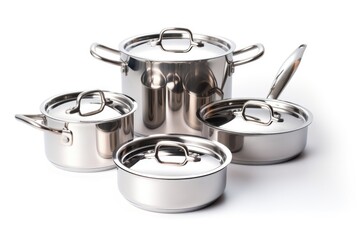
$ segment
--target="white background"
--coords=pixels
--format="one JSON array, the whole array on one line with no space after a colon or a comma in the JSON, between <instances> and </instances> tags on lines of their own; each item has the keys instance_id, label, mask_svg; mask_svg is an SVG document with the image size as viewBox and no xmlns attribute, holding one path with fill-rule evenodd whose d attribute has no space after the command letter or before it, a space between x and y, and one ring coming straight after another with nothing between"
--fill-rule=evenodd
<instances>
[{"instance_id":1,"label":"white background","mask_svg":"<svg viewBox=\"0 0 360 240\"><path fill-rule=\"evenodd\" d=\"M359 59L359 14L353 1L186 1L85 1L81 3L74 1L34 1L1 1L0 6L0 44L1 113L0 218L0 239L113 239L130 238L184 239L185 237L203 239L210 237L237 239L359 239L360 188L359 179L359 109L358 105ZM260 60L237 68L233 78L235 97L265 97L280 65L297 46L305 42L308 46L298 71L280 98L305 106L314 114L314 120L309 129L308 144L305 153L294 161L270 166L251 166L231 165L228 170L228 183L224 196L212 206L196 212L181 214L161 214L144 211L129 204L117 191L116 170L98 173L72 173L55 168L45 157L42 133L14 119L16 113L39 113L39 106L46 99L56 94L78 90L101 89L121 91L119 68L95 60L89 53L90 43L97 42L116 48L121 40L135 35L157 31L170 26L186 27L197 33L222 36L235 41L238 49L257 42L264 44L267 53Z\"/></svg>"}]
</instances>

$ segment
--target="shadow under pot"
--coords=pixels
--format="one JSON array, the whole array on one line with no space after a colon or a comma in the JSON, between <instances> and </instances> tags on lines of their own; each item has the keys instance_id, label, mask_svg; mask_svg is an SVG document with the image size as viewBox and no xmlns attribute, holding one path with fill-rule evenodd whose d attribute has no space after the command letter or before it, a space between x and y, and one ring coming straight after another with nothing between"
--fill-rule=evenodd
<instances>
[{"instance_id":1,"label":"shadow under pot","mask_svg":"<svg viewBox=\"0 0 360 240\"><path fill-rule=\"evenodd\" d=\"M157 128L162 125L165 120L166 114L166 107L165 103L166 95L166 81L165 77L159 70L155 69L149 69L141 76L142 88L142 116L144 125L149 129L153 129Z\"/></svg>"},{"instance_id":2,"label":"shadow under pot","mask_svg":"<svg viewBox=\"0 0 360 240\"><path fill-rule=\"evenodd\" d=\"M77 92L58 95L47 100L40 106L41 114L30 115L18 114L14 117L40 130L44 131L45 150L48 160L58 167L68 171L85 172L93 172L111 169L115 167L112 158L113 151L125 143L133 139L134 135L134 120L133 116L137 106L136 102L131 98L122 94L107 91L93 90L94 91Z\"/></svg>"}]
</instances>

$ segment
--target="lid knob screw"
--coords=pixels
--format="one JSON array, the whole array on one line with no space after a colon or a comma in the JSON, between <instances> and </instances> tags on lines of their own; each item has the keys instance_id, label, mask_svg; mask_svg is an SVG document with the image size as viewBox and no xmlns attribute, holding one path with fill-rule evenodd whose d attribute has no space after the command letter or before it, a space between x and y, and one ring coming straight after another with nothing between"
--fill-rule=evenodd
<instances>
[{"instance_id":1,"label":"lid knob screw","mask_svg":"<svg viewBox=\"0 0 360 240\"><path fill-rule=\"evenodd\" d=\"M68 137L65 136L62 138L62 142L65 143L69 143L70 139Z\"/></svg>"}]
</instances>

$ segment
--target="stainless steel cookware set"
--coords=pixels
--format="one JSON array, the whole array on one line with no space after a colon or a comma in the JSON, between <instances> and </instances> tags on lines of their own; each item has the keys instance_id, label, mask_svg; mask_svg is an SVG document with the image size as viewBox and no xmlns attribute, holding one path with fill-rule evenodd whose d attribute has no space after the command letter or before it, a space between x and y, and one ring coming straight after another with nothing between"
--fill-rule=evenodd
<instances>
[{"instance_id":1,"label":"stainless steel cookware set","mask_svg":"<svg viewBox=\"0 0 360 240\"><path fill-rule=\"evenodd\" d=\"M120 43L118 50L94 42L89 51L96 58L120 67L121 73L122 93L99 90L67 93L52 97L41 104L40 110L41 114L16 114L16 118L44 132L45 151L48 159L56 166L66 170L80 172L93 172L117 168L118 186L122 195L134 205L147 210L159 212L185 212L200 209L212 203L223 194L226 184L226 168L231 163L260 165L278 163L294 158L302 152L306 145L307 129L312 120L312 115L307 109L290 102L276 100L298 67L306 46L302 45L293 52L280 69L267 98L231 98L232 86L232 75L236 67L260 58L264 52L262 44L255 44L236 51L234 42L221 37L196 34L185 28L167 28L158 33L141 35L127 39ZM105 57L110 52L114 58Z\"/></svg>"}]
</instances>

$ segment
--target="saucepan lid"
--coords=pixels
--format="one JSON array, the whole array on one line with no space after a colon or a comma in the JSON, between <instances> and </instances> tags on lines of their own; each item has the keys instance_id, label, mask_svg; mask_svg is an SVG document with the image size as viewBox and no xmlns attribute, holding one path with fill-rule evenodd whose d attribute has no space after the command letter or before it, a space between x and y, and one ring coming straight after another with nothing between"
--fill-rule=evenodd
<instances>
[{"instance_id":1,"label":"saucepan lid","mask_svg":"<svg viewBox=\"0 0 360 240\"><path fill-rule=\"evenodd\" d=\"M88 123L95 123L118 119L131 114L137 109L137 105L134 99L123 94L112 92L97 90L90 90L92 91L77 92L61 94L44 101L40 108L41 112L48 117L57 120L65 122Z\"/></svg>"},{"instance_id":2,"label":"saucepan lid","mask_svg":"<svg viewBox=\"0 0 360 240\"><path fill-rule=\"evenodd\" d=\"M183 28L165 28L160 33L146 34L130 38L120 43L120 51L139 59L145 59L153 61L189 61L209 59L223 56L232 53L235 49L235 44L230 40L220 37L210 36L197 34L193 34L189 29Z\"/></svg>"},{"instance_id":3,"label":"saucepan lid","mask_svg":"<svg viewBox=\"0 0 360 240\"><path fill-rule=\"evenodd\" d=\"M114 161L117 166L122 169L133 174L151 178L162 179L185 179L201 177L215 173L225 168L231 161L231 154L229 149L220 143L196 136L172 134L168 135L161 134L142 138L138 138L124 145L114 153Z\"/></svg>"}]
</instances>

